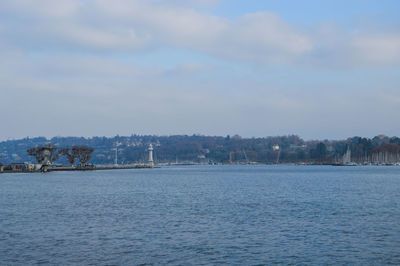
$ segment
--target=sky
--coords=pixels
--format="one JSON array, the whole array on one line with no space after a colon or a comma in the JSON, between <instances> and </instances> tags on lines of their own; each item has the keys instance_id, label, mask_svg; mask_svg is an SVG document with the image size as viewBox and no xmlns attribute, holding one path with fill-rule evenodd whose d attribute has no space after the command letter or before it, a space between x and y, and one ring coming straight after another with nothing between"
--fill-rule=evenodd
<instances>
[{"instance_id":1,"label":"sky","mask_svg":"<svg viewBox=\"0 0 400 266\"><path fill-rule=\"evenodd\" d=\"M141 0L1 0L0 5L0 140L42 136L106 136L138 134L171 135L175 134L230 135L238 134L244 137L259 137L296 134L306 139L341 139L353 136L372 137L379 134L400 137L400 0L305 0L301 1L283 0Z\"/></svg>"}]
</instances>

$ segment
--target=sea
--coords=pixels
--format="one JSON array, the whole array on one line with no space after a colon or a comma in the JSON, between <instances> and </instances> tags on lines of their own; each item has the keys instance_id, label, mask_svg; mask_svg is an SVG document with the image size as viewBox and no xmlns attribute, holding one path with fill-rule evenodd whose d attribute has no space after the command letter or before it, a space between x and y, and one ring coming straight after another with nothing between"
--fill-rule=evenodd
<instances>
[{"instance_id":1,"label":"sea","mask_svg":"<svg viewBox=\"0 0 400 266\"><path fill-rule=\"evenodd\" d=\"M337 167L333 166L260 166L244 165L240 166L172 166L150 169L42 173L28 174L0 174L0 265L30 265L34 264L57 265L258 265L282 264L309 265L382 265L391 264L400 265L400 167L388 166Z\"/></svg>"}]
</instances>

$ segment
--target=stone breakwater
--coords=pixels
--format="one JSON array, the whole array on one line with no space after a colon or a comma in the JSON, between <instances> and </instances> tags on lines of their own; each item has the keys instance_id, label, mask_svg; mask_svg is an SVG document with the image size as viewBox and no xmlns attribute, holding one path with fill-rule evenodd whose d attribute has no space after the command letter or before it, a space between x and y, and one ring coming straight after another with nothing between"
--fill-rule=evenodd
<instances>
[{"instance_id":1,"label":"stone breakwater","mask_svg":"<svg viewBox=\"0 0 400 266\"><path fill-rule=\"evenodd\" d=\"M95 166L97 165L77 166L41 166L30 164L22 163L20 164L13 164L2 166L0 168L0 173L36 173L43 172L66 171L90 171L107 170L130 169L132 169L155 168L150 165L103 165Z\"/></svg>"}]
</instances>

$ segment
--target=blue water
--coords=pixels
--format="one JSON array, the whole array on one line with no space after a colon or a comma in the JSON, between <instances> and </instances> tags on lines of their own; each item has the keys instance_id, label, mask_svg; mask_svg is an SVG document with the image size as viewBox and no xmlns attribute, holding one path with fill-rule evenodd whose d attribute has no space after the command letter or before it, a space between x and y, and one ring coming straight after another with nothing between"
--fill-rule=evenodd
<instances>
[{"instance_id":1,"label":"blue water","mask_svg":"<svg viewBox=\"0 0 400 266\"><path fill-rule=\"evenodd\" d=\"M127 265L142 264L280 264L400 264L400 167L256 166L205 166L201 167L169 167L157 169L75 172L62 172L42 174L0 174L0 265L53 264L93 264L100 265L123 264Z\"/></svg>"}]
</instances>

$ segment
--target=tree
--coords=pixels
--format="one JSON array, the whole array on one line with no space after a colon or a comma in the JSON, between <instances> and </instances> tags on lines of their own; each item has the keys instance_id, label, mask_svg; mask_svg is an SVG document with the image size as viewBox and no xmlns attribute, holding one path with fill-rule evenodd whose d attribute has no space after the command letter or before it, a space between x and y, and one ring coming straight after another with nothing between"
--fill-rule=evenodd
<instances>
[{"instance_id":1,"label":"tree","mask_svg":"<svg viewBox=\"0 0 400 266\"><path fill-rule=\"evenodd\" d=\"M90 159L91 155L94 150L93 148L85 146L73 146L72 149L72 153L74 157L78 159L83 166L87 164L87 163Z\"/></svg>"},{"instance_id":2,"label":"tree","mask_svg":"<svg viewBox=\"0 0 400 266\"><path fill-rule=\"evenodd\" d=\"M27 151L30 156L34 156L39 164L51 164L58 159L59 155L55 146L50 144L49 144L45 146L41 146L28 149Z\"/></svg>"},{"instance_id":3,"label":"tree","mask_svg":"<svg viewBox=\"0 0 400 266\"><path fill-rule=\"evenodd\" d=\"M74 155L71 149L69 148L64 148L60 149L59 153L62 155L66 156L68 161L72 167L73 163L74 165L75 159L76 157Z\"/></svg>"},{"instance_id":4,"label":"tree","mask_svg":"<svg viewBox=\"0 0 400 266\"><path fill-rule=\"evenodd\" d=\"M309 152L311 152L311 157L314 159L320 160L321 161L325 159L327 155L327 149L325 144L321 142L320 142L316 145L315 149L313 149Z\"/></svg>"}]
</instances>

